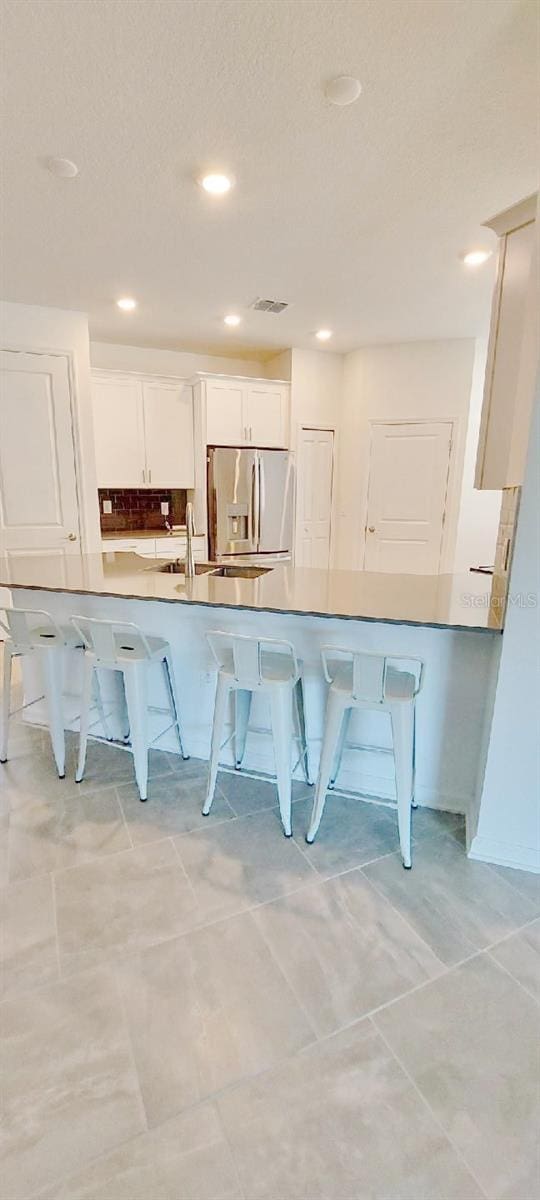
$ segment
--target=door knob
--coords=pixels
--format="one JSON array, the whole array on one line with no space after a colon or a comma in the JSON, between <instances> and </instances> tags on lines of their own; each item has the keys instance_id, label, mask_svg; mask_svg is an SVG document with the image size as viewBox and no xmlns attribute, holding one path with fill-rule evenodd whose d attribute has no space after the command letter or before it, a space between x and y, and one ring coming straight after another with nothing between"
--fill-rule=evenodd
<instances>
[{"instance_id":1,"label":"door knob","mask_svg":"<svg viewBox=\"0 0 540 1200\"><path fill-rule=\"evenodd\" d=\"M374 533L375 532L375 528L374 526L370 526L369 525L368 530L370 533Z\"/></svg>"},{"instance_id":2,"label":"door knob","mask_svg":"<svg viewBox=\"0 0 540 1200\"><path fill-rule=\"evenodd\" d=\"M67 535L67 540L73 542L77 540L77 535L73 532L72 532Z\"/></svg>"}]
</instances>

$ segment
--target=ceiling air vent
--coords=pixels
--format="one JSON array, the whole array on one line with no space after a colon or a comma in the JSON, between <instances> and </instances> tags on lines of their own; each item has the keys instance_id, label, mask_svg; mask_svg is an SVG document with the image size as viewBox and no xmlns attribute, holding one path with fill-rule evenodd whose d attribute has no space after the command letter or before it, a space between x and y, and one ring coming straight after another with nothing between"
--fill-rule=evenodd
<instances>
[{"instance_id":1,"label":"ceiling air vent","mask_svg":"<svg viewBox=\"0 0 540 1200\"><path fill-rule=\"evenodd\" d=\"M288 306L287 302L271 299L257 298L250 306L253 310L268 312L278 314L284 311Z\"/></svg>"}]
</instances>

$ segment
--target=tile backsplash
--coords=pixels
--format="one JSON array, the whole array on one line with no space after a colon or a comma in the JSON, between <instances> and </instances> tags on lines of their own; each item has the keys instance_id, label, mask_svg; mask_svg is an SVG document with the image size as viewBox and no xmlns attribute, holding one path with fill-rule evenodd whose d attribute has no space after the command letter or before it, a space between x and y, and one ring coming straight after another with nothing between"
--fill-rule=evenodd
<instances>
[{"instance_id":1,"label":"tile backsplash","mask_svg":"<svg viewBox=\"0 0 540 1200\"><path fill-rule=\"evenodd\" d=\"M164 530L166 519L173 525L183 525L185 521L187 494L186 489L98 489L101 529L103 533L124 531L131 532L142 530ZM165 518L161 511L161 502L169 502L169 517ZM112 513L103 513L103 501L111 501Z\"/></svg>"}]
</instances>

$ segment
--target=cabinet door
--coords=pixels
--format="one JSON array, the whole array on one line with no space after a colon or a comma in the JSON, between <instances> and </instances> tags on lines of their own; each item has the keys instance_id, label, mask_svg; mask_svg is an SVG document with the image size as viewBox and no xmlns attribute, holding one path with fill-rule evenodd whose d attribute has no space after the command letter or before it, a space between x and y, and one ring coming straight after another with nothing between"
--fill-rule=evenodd
<instances>
[{"instance_id":1,"label":"cabinet door","mask_svg":"<svg viewBox=\"0 0 540 1200\"><path fill-rule=\"evenodd\" d=\"M246 413L245 422L248 428L248 441L251 445L263 447L287 447L287 388L256 383L252 385L248 384L246 390Z\"/></svg>"},{"instance_id":2,"label":"cabinet door","mask_svg":"<svg viewBox=\"0 0 540 1200\"><path fill-rule=\"evenodd\" d=\"M144 418L146 452L147 484L153 487L180 488L192 488L194 484L193 412L191 389L185 386L157 381L143 382Z\"/></svg>"},{"instance_id":3,"label":"cabinet door","mask_svg":"<svg viewBox=\"0 0 540 1200\"><path fill-rule=\"evenodd\" d=\"M98 487L140 487L145 485L145 451L141 385L138 380L124 379L104 379L94 377L92 381L93 411L97 479Z\"/></svg>"},{"instance_id":4,"label":"cabinet door","mask_svg":"<svg viewBox=\"0 0 540 1200\"><path fill-rule=\"evenodd\" d=\"M206 409L207 421L206 440L209 445L241 445L247 443L246 420L244 415L245 403L245 384L223 380L206 380Z\"/></svg>"}]
</instances>

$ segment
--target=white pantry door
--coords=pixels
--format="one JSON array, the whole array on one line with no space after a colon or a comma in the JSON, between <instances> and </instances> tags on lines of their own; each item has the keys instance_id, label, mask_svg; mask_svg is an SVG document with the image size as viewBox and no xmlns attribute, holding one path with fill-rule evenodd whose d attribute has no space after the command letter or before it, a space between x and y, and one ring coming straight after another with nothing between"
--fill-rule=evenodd
<instances>
[{"instance_id":1,"label":"white pantry door","mask_svg":"<svg viewBox=\"0 0 540 1200\"><path fill-rule=\"evenodd\" d=\"M80 552L79 516L68 360L63 356L2 350L0 354L0 550L9 556L28 553Z\"/></svg>"},{"instance_id":2,"label":"white pantry door","mask_svg":"<svg viewBox=\"0 0 540 1200\"><path fill-rule=\"evenodd\" d=\"M453 424L446 422L409 422L405 423L373 423L372 430L364 567L367 571L405 573L435 574L439 572L444 522Z\"/></svg>"},{"instance_id":3,"label":"white pantry door","mask_svg":"<svg viewBox=\"0 0 540 1200\"><path fill-rule=\"evenodd\" d=\"M334 433L330 430L303 428L300 435L297 501L297 543L296 564L300 566L327 569L329 564L332 499Z\"/></svg>"}]
</instances>

